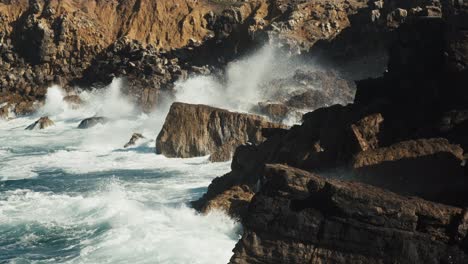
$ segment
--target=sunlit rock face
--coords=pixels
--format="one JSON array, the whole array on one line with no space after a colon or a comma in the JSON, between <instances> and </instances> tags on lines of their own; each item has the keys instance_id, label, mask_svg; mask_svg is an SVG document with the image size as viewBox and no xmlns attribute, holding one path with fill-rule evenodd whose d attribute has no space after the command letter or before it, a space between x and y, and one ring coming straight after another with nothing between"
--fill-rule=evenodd
<instances>
[{"instance_id":1,"label":"sunlit rock face","mask_svg":"<svg viewBox=\"0 0 468 264\"><path fill-rule=\"evenodd\" d=\"M156 140L156 153L164 155L168 157L179 157L183 158L212 155L211 161L226 161L230 159L236 147L246 143L257 144L261 143L264 139L261 132L262 128L283 128L286 126L269 122L265 119L259 116L254 115L237 113L204 105L195 105L180 103L173 103L169 112L164 125Z\"/></svg>"}]
</instances>

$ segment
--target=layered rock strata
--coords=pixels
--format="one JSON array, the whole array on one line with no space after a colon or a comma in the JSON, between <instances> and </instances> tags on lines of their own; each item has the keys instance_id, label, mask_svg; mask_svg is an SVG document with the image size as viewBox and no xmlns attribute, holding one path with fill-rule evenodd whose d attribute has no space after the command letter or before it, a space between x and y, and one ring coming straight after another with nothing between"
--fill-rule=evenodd
<instances>
[{"instance_id":1,"label":"layered rock strata","mask_svg":"<svg viewBox=\"0 0 468 264\"><path fill-rule=\"evenodd\" d=\"M466 263L468 259L466 239L467 235L468 213L464 209L428 202L421 199L402 196L382 189L359 183L327 179L308 172L282 165L268 165L262 175L262 183L259 191L252 200L244 224L244 232L242 238L235 247L230 263L410 263Z\"/></svg>"}]
</instances>

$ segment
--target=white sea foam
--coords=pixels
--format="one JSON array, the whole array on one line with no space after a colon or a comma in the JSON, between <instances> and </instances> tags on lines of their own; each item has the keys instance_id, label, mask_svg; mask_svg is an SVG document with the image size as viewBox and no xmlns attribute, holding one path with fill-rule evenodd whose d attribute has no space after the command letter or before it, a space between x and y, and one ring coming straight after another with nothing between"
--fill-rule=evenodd
<instances>
[{"instance_id":1,"label":"white sea foam","mask_svg":"<svg viewBox=\"0 0 468 264\"><path fill-rule=\"evenodd\" d=\"M222 213L199 215L185 204L197 197L213 178L229 171L229 163L211 163L204 157L189 159L169 159L154 153L155 139L164 121L166 108L151 114L137 113L134 106L120 93L121 81L115 80L106 90L83 92L79 94L86 103L79 109L73 109L63 102L64 92L57 86L49 88L45 104L36 116L24 117L0 122L0 181L0 222L0 240L12 242L3 247L0 242L0 251L14 256L17 248L18 256L8 259L14 263L28 262L32 255L24 254L24 249L31 248L44 262L63 263L227 263L239 234L239 224ZM81 119L98 115L109 117L110 122L88 129L76 129ZM55 122L55 126L43 130L27 131L23 129L42 115L47 115ZM142 133L146 138L128 149L122 148L134 132ZM7 187L21 179L29 179L32 185L16 188ZM55 180L55 172L59 173L61 179Z\"/></svg>"},{"instance_id":2,"label":"white sea foam","mask_svg":"<svg viewBox=\"0 0 468 264\"><path fill-rule=\"evenodd\" d=\"M226 263L231 255L230 251L238 237L238 224L221 213L214 213L204 216L198 215L191 209L183 205L174 207L163 205L167 201L153 189L142 189L137 186L126 185L115 179L110 179L100 190L84 195L71 196L64 194L55 194L48 192L36 192L25 189L5 192L5 200L0 200L0 225L31 225L48 230L58 229L70 239L85 237L79 244L80 254L65 262L72 263ZM47 239L48 234L43 232L31 232L22 236L18 243L22 246L35 246L42 239ZM103 224L109 225L108 231L96 236L92 234ZM155 200L161 205L149 206Z\"/></svg>"},{"instance_id":3,"label":"white sea foam","mask_svg":"<svg viewBox=\"0 0 468 264\"><path fill-rule=\"evenodd\" d=\"M266 45L250 55L230 63L228 65L225 72L225 80L220 80L212 76L193 76L187 80L176 83L176 101L211 105L236 111L245 112L251 111L252 106L260 102L272 99L270 95L274 94L274 91L264 91L262 85L276 79L291 76L297 68L315 70L320 68L312 63L305 63L291 58L280 52L272 45Z\"/></svg>"}]
</instances>

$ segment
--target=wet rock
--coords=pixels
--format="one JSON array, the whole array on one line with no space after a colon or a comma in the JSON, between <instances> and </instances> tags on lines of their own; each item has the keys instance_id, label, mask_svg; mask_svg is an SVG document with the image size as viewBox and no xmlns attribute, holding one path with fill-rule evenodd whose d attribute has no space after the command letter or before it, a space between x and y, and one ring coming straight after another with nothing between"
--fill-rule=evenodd
<instances>
[{"instance_id":1,"label":"wet rock","mask_svg":"<svg viewBox=\"0 0 468 264\"><path fill-rule=\"evenodd\" d=\"M244 224L244 233L235 248L230 263L257 263L260 258L262 263L411 263L464 263L468 261L465 240L466 213L460 208L433 203L416 198L401 196L385 190L360 183L326 179L317 175L282 165L268 165L263 175L264 180L259 191L252 200Z\"/></svg>"},{"instance_id":2,"label":"wet rock","mask_svg":"<svg viewBox=\"0 0 468 264\"><path fill-rule=\"evenodd\" d=\"M223 211L233 217L237 219L242 219L242 217L246 215L249 203L254 195L253 189L252 191L249 186L245 185L240 186L236 185L227 190L213 198L208 201L200 210L201 212L205 213L218 210Z\"/></svg>"},{"instance_id":3,"label":"wet rock","mask_svg":"<svg viewBox=\"0 0 468 264\"><path fill-rule=\"evenodd\" d=\"M260 116L230 112L225 110L203 105L195 105L180 103L174 103L171 108L162 129L157 138L156 143L156 150L158 154L162 154L168 157L179 157L184 158L209 155L221 151L226 154L218 155L223 158L215 161L228 160L237 146L249 142L256 144L261 143L264 139L261 134L261 129L268 127L285 127L282 125L268 122Z\"/></svg>"},{"instance_id":4,"label":"wet rock","mask_svg":"<svg viewBox=\"0 0 468 264\"><path fill-rule=\"evenodd\" d=\"M90 118L89 118L82 120L78 126L79 129L86 129L91 128L99 124L104 124L108 122L109 120L108 118L104 117L92 117Z\"/></svg>"},{"instance_id":5,"label":"wet rock","mask_svg":"<svg viewBox=\"0 0 468 264\"><path fill-rule=\"evenodd\" d=\"M127 148L131 146L135 145L138 140L146 138L141 134L139 133L134 133L129 141L129 142L124 145L124 148Z\"/></svg>"},{"instance_id":6,"label":"wet rock","mask_svg":"<svg viewBox=\"0 0 468 264\"><path fill-rule=\"evenodd\" d=\"M46 116L44 117L42 117L32 124L25 128L27 129L24 130L41 130L55 125L55 123Z\"/></svg>"}]
</instances>

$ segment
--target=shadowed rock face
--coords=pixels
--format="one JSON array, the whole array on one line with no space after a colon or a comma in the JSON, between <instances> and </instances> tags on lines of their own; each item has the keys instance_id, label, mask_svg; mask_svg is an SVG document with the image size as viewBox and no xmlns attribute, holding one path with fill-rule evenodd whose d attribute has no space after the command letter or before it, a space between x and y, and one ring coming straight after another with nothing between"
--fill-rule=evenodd
<instances>
[{"instance_id":1,"label":"shadowed rock face","mask_svg":"<svg viewBox=\"0 0 468 264\"><path fill-rule=\"evenodd\" d=\"M425 199L463 206L466 205L467 199L463 196L468 188L468 183L467 178L464 174L463 161L463 149L457 145L452 145L445 139L420 139L418 140L405 141L383 148L360 152L354 157L352 165L356 174L356 179L360 181L384 188L392 191L405 194L416 195Z\"/></svg>"},{"instance_id":2,"label":"shadowed rock face","mask_svg":"<svg viewBox=\"0 0 468 264\"><path fill-rule=\"evenodd\" d=\"M53 126L56 124L46 116L47 117L42 117L38 120L32 124L25 128L27 129L24 130L31 130L44 129L48 127Z\"/></svg>"},{"instance_id":3,"label":"shadowed rock face","mask_svg":"<svg viewBox=\"0 0 468 264\"><path fill-rule=\"evenodd\" d=\"M261 188L250 204L244 226L244 234L236 246L230 263L242 264L247 263L402 263L464 263L468 261L466 238L468 213L462 209L429 202L416 198L405 197L374 187L360 183L346 182L335 180L327 180L317 175L282 165L267 165L264 173Z\"/></svg>"},{"instance_id":4,"label":"shadowed rock face","mask_svg":"<svg viewBox=\"0 0 468 264\"><path fill-rule=\"evenodd\" d=\"M255 115L236 113L225 110L203 105L195 105L180 103L174 103L171 107L163 127L156 140L156 153L164 155L168 157L176 157L185 158L209 155L212 154L212 161L225 161L230 159L236 147L242 144L249 142L253 144L258 144L264 141L261 131L262 128L283 128L283 125L267 122L264 118Z\"/></svg>"},{"instance_id":5,"label":"shadowed rock face","mask_svg":"<svg viewBox=\"0 0 468 264\"><path fill-rule=\"evenodd\" d=\"M78 126L79 129L87 129L95 126L98 124L103 124L107 122L108 122L108 118L104 117L93 117L85 119L83 121L82 120Z\"/></svg>"}]
</instances>

